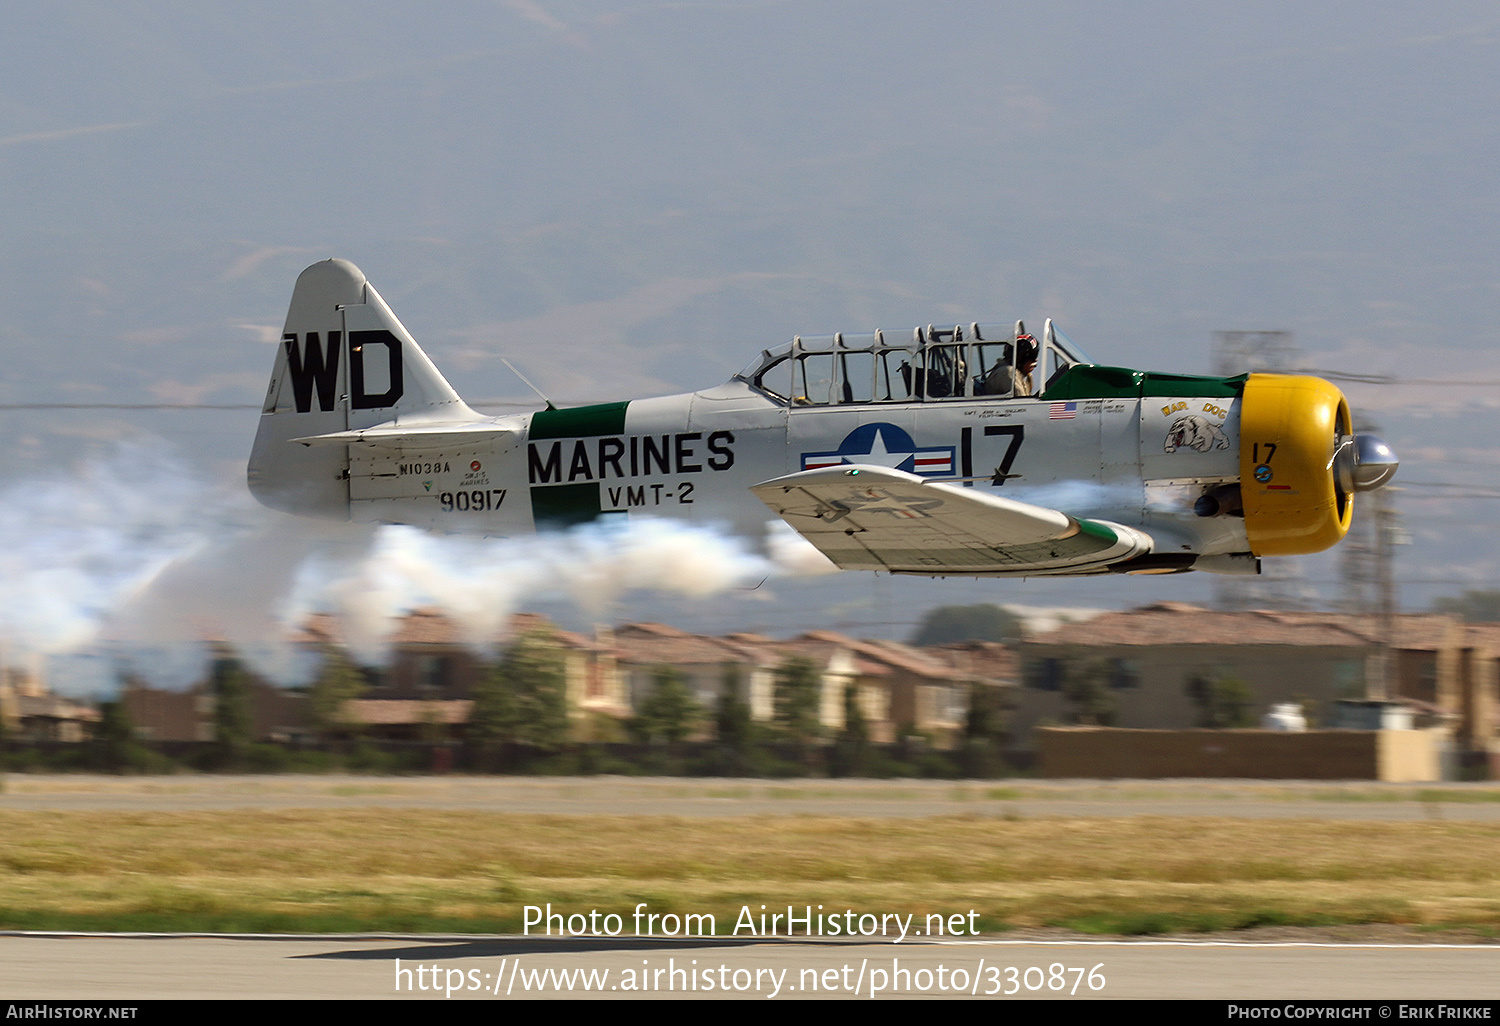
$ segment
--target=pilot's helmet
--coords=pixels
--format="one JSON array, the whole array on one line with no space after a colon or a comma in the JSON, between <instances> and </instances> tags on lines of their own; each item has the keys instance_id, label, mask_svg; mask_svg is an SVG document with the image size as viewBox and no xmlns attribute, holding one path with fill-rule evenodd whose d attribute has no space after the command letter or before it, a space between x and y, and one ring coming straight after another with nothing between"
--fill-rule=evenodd
<instances>
[{"instance_id":1,"label":"pilot's helmet","mask_svg":"<svg viewBox=\"0 0 1500 1026\"><path fill-rule=\"evenodd\" d=\"M1016 340L1016 366L1022 366L1028 363L1035 363L1037 359L1038 349L1034 338L1029 335L1021 335Z\"/></svg>"}]
</instances>

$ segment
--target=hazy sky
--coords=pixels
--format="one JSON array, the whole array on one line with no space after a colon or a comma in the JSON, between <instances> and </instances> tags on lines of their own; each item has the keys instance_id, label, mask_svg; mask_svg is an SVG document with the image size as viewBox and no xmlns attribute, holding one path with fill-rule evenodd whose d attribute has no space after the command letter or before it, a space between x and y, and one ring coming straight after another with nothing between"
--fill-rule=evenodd
<instances>
[{"instance_id":1,"label":"hazy sky","mask_svg":"<svg viewBox=\"0 0 1500 1026\"><path fill-rule=\"evenodd\" d=\"M705 387L791 334L1052 316L1102 363L1208 372L1215 329L1293 330L1309 368L1395 376L1399 384L1345 387L1404 458L1398 503L1413 537L1398 567L1406 607L1496 581L1495 499L1453 497L1494 491L1500 234L1500 16L1490 3L1251 3L561 2L264 4L68 3L10 5L0 19L0 348L6 360L0 403L258 403L295 275L309 262L336 254L359 263L437 363L473 400L523 397L503 355L562 403ZM277 531L244 506L242 471L256 419L252 410L138 412L1 410L8 561L0 562L0 628L60 578L89 593L87 616L106 612L159 567L241 530ZM1080 606L1208 597L1206 575L1145 582L907 582L848 574L813 582L775 581L771 599L659 600L637 594L615 611L676 617L687 626L793 630L818 617L870 633L900 633L932 603L985 600ZM1305 560L1305 577L1335 597L1336 559ZM320 545L289 520L279 529L297 560ZM119 549L152 550L135 565Z\"/></svg>"}]
</instances>

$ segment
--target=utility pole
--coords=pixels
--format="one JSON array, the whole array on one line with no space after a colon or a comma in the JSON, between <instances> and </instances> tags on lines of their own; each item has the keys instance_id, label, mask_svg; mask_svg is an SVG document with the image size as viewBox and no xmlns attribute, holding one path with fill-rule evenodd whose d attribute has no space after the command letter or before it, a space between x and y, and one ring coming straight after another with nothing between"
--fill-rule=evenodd
<instances>
[{"instance_id":1,"label":"utility pole","mask_svg":"<svg viewBox=\"0 0 1500 1026\"><path fill-rule=\"evenodd\" d=\"M1380 636L1366 680L1366 699L1372 701L1385 701L1393 694L1396 617L1396 600L1393 567L1393 547L1396 542L1395 514L1386 495L1387 489L1377 489L1366 496L1372 503L1374 538L1373 548L1376 591L1376 625Z\"/></svg>"},{"instance_id":2,"label":"utility pole","mask_svg":"<svg viewBox=\"0 0 1500 1026\"><path fill-rule=\"evenodd\" d=\"M1393 502L1395 488L1387 486L1355 496L1352 524L1340 548L1341 609L1345 613L1360 618L1374 637L1374 645L1367 660L1365 671L1365 700L1386 701L1399 690L1396 658L1397 602L1394 573L1394 547L1406 542ZM1362 418L1353 425L1357 434L1375 434L1379 426Z\"/></svg>"},{"instance_id":3,"label":"utility pole","mask_svg":"<svg viewBox=\"0 0 1500 1026\"><path fill-rule=\"evenodd\" d=\"M1357 497L1350 528L1343 541L1339 543L1340 611L1353 616L1369 616L1378 604L1376 518L1377 502L1384 502L1372 495Z\"/></svg>"}]
</instances>

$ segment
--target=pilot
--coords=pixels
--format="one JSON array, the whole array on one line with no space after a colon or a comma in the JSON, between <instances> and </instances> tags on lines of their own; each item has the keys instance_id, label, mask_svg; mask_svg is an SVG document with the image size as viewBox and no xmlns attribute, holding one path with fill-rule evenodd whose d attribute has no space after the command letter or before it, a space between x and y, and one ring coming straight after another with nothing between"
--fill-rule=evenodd
<instances>
[{"instance_id":1,"label":"pilot","mask_svg":"<svg viewBox=\"0 0 1500 1026\"><path fill-rule=\"evenodd\" d=\"M1013 395L1018 396L1028 396L1034 393L1033 373L1037 362L1038 349L1035 339L1026 332L1023 321L1017 320L1015 331L1015 362Z\"/></svg>"}]
</instances>

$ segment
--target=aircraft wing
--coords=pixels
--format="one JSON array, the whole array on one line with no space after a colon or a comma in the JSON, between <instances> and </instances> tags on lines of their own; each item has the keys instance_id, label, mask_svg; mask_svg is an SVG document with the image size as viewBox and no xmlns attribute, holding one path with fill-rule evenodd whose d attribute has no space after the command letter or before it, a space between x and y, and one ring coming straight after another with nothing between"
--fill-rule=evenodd
<instances>
[{"instance_id":1,"label":"aircraft wing","mask_svg":"<svg viewBox=\"0 0 1500 1026\"><path fill-rule=\"evenodd\" d=\"M975 489L927 481L913 474L883 467L847 465L794 473L753 486L751 491L841 569L885 570L894 573L1028 576L1102 573L1113 565L1151 552L1153 539L1138 530L1106 521L1077 519L1058 511L1002 498Z\"/></svg>"}]
</instances>

